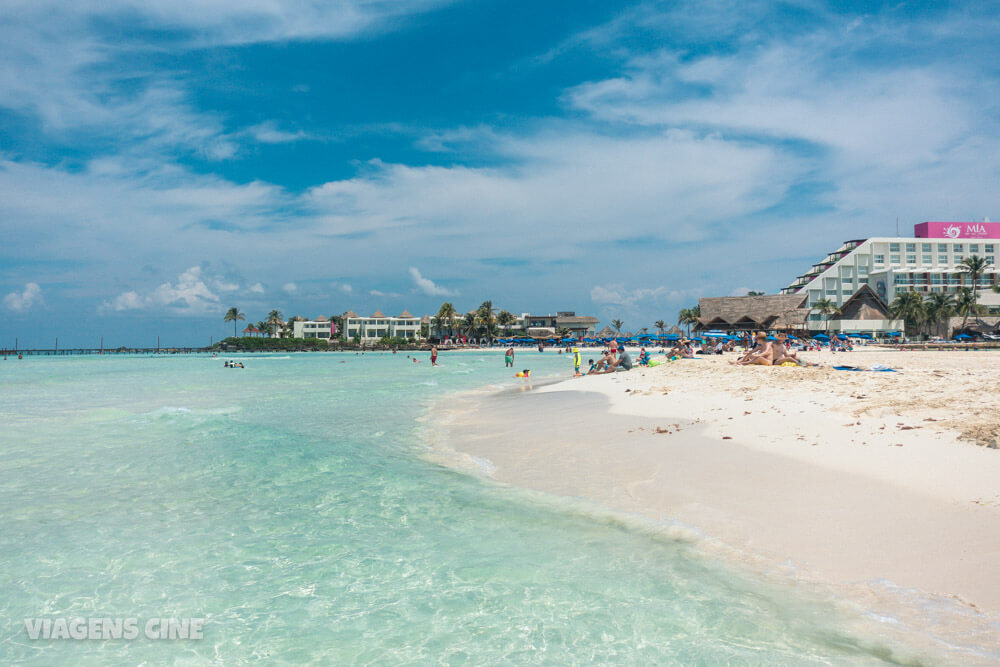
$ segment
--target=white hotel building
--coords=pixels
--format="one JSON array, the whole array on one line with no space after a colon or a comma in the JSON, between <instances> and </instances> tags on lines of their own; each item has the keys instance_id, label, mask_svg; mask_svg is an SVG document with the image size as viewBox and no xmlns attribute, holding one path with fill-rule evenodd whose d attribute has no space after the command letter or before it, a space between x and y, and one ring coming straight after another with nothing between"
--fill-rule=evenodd
<instances>
[{"instance_id":1,"label":"white hotel building","mask_svg":"<svg viewBox=\"0 0 1000 667\"><path fill-rule=\"evenodd\" d=\"M320 317L315 320L296 320L293 324L292 337L297 338L312 338L333 339L343 336L349 340L357 338L364 344L374 343L386 336L403 339L414 340L421 338L421 329L422 319L414 316L405 310L398 316L387 316L378 311L367 317L358 316L354 311L349 311L344 314L342 320L342 329L338 329L326 318Z\"/></svg>"},{"instance_id":2,"label":"white hotel building","mask_svg":"<svg viewBox=\"0 0 1000 667\"><path fill-rule=\"evenodd\" d=\"M969 276L958 269L963 259L974 255L982 257L991 265L975 287L980 290L979 303L989 308L991 314L1000 311L1000 295L988 288L997 285L998 275L995 261L1000 247L1000 223L927 222L916 225L914 238L895 237L873 238L848 241L782 290L781 294L806 294L805 308L809 308L822 299L827 299L840 307L867 284L887 305L902 291L915 291L925 294L954 291L963 286L972 287ZM859 330L893 328L889 323L858 323L855 327ZM814 312L809 315L810 328L822 328L815 325L825 317Z\"/></svg>"}]
</instances>

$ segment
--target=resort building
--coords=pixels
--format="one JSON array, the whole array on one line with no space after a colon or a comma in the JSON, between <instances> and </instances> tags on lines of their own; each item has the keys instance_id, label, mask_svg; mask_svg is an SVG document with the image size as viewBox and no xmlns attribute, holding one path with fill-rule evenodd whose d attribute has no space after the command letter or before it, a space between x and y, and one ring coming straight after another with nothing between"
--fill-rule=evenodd
<instances>
[{"instance_id":1,"label":"resort building","mask_svg":"<svg viewBox=\"0 0 1000 667\"><path fill-rule=\"evenodd\" d=\"M925 293L957 291L959 287L974 287L980 291L980 303L993 310L1000 310L1000 296L988 289L997 284L997 270L995 261L1000 244L1000 223L925 222L916 225L914 238L895 237L875 238L848 241L782 290L782 294L804 294L807 298L806 307L826 298L840 308L864 286L868 285L883 302L891 303L898 293L905 291ZM968 275L959 269L962 260L973 255L983 257L990 266L977 285L973 286ZM809 317L813 322L822 319L822 315L814 313Z\"/></svg>"},{"instance_id":2,"label":"resort building","mask_svg":"<svg viewBox=\"0 0 1000 667\"><path fill-rule=\"evenodd\" d=\"M570 336L580 338L593 336L599 319L591 316L577 316L575 311L557 311L556 315L539 315L523 314L520 319L520 324L529 335L554 335L563 329L567 330Z\"/></svg>"},{"instance_id":3,"label":"resort building","mask_svg":"<svg viewBox=\"0 0 1000 667\"><path fill-rule=\"evenodd\" d=\"M405 310L398 316L386 316L380 310L367 317L358 316L354 311L349 311L343 315L343 334L348 340L358 338L363 344L374 343L386 336L394 338L414 340L421 338L421 318L414 316Z\"/></svg>"},{"instance_id":4,"label":"resort building","mask_svg":"<svg viewBox=\"0 0 1000 667\"><path fill-rule=\"evenodd\" d=\"M926 222L915 225L914 237L880 237L847 241L774 296L704 298L700 300L701 314L697 329L750 330L788 330L833 331L876 334L903 329L903 322L889 317L889 304L902 292L916 292L926 296L935 292L956 292L961 286L979 290L979 303L992 314L1000 313L1000 295L991 289L998 284L997 253L1000 248L1000 223L980 222ZM963 259L972 256L982 257L990 266L974 286L969 275L960 269ZM814 307L823 300L831 302L838 312L826 315Z\"/></svg>"},{"instance_id":5,"label":"resort building","mask_svg":"<svg viewBox=\"0 0 1000 667\"><path fill-rule=\"evenodd\" d=\"M342 336L349 340L358 337L363 344L374 343L386 336L403 339L415 340L421 338L421 329L422 319L404 310L399 316L386 316L378 311L367 317L360 317L353 311L348 311L342 316L340 325L321 316L313 320L296 320L293 324L292 336L296 338L311 338L334 339Z\"/></svg>"},{"instance_id":6,"label":"resort building","mask_svg":"<svg viewBox=\"0 0 1000 667\"><path fill-rule=\"evenodd\" d=\"M325 316L320 316L314 320L306 320L301 318L297 318L293 321L292 332L292 338L317 338L328 339L337 337L336 329L336 325L331 323Z\"/></svg>"}]
</instances>

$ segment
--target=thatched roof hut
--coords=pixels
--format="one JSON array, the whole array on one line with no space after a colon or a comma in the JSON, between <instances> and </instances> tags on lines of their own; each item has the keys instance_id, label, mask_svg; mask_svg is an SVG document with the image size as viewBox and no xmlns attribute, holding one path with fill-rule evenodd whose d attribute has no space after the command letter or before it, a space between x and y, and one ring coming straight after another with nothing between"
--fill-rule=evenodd
<instances>
[{"instance_id":1,"label":"thatched roof hut","mask_svg":"<svg viewBox=\"0 0 1000 667\"><path fill-rule=\"evenodd\" d=\"M868 284L862 286L839 308L839 315L834 319L849 320L877 320L890 319L888 306Z\"/></svg>"},{"instance_id":2,"label":"thatched roof hut","mask_svg":"<svg viewBox=\"0 0 1000 667\"><path fill-rule=\"evenodd\" d=\"M752 330L799 329L804 328L809 311L805 306L806 294L750 296L734 297L711 297L698 299L701 315L695 328L697 330L721 329L726 330Z\"/></svg>"}]
</instances>

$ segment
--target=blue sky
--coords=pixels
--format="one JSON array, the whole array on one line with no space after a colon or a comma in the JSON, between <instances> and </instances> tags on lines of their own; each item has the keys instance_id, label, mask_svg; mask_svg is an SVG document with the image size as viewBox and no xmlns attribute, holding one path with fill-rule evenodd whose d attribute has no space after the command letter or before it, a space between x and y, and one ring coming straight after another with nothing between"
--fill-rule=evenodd
<instances>
[{"instance_id":1,"label":"blue sky","mask_svg":"<svg viewBox=\"0 0 1000 667\"><path fill-rule=\"evenodd\" d=\"M9 0L2 9L0 76L0 346L52 346L112 345L203 344L232 332L221 315L235 305L256 322L272 309L310 317L346 311L434 313L445 299L466 311L486 299L518 313L569 310L624 320L629 330L668 320L700 297L778 290L845 239L905 232L923 220L1000 219L1000 9L996 2L768 2L713 0L694 2L343 0L328 2L104 0L73 3Z\"/></svg>"}]
</instances>

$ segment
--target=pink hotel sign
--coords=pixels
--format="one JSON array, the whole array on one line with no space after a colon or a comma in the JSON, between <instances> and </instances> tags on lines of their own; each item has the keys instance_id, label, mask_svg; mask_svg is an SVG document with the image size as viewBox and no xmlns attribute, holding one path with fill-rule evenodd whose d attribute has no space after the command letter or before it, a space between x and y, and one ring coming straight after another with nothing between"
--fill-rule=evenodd
<instances>
[{"instance_id":1,"label":"pink hotel sign","mask_svg":"<svg viewBox=\"0 0 1000 667\"><path fill-rule=\"evenodd\" d=\"M982 239L1000 239L1000 223L992 222L923 222L915 225L914 229L916 238Z\"/></svg>"}]
</instances>

